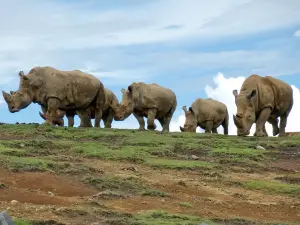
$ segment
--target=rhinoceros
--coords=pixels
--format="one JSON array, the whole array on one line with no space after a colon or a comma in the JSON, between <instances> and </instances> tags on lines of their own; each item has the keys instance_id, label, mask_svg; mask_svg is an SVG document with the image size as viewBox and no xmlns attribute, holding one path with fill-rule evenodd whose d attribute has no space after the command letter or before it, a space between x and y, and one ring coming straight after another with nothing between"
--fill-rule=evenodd
<instances>
[{"instance_id":1,"label":"rhinoceros","mask_svg":"<svg viewBox=\"0 0 300 225\"><path fill-rule=\"evenodd\" d=\"M253 124L256 123L256 130L253 136L267 136L267 133L265 129L265 124L267 120L273 126L273 136L279 135L280 136L284 136L288 117L293 105L293 91L290 85L278 79L268 76L263 77L255 74L248 77L243 83L239 95L237 90L233 90L233 94L235 97L235 103L237 107L237 114L232 116L237 129L238 136L246 136L250 134L250 130ZM280 117L280 126L278 129L278 117Z\"/></svg>"},{"instance_id":2,"label":"rhinoceros","mask_svg":"<svg viewBox=\"0 0 300 225\"><path fill-rule=\"evenodd\" d=\"M102 118L105 126L105 128L111 128L111 126L114 116L114 112L111 108L111 105L116 106L119 102L117 96L110 90L106 88L105 89L105 104L103 108ZM77 113L74 111L67 111L57 110L57 117L55 121L56 125L61 126L65 125L64 124L63 118L65 114L68 120L68 126L73 128L74 124L74 117ZM39 112L40 116L45 120L46 120L46 110L43 106L42 109L43 113ZM95 113L93 108L90 113L91 119L95 119Z\"/></svg>"},{"instance_id":3,"label":"rhinoceros","mask_svg":"<svg viewBox=\"0 0 300 225\"><path fill-rule=\"evenodd\" d=\"M223 127L225 135L228 135L228 130L229 116L227 108L225 104L216 100L210 98L206 99L198 98L192 103L192 105L187 111L187 107L184 105L182 109L184 110L186 119L183 127L180 126L180 130L183 132L195 132L198 126L206 131L204 133L218 133L217 129L221 124Z\"/></svg>"},{"instance_id":4,"label":"rhinoceros","mask_svg":"<svg viewBox=\"0 0 300 225\"><path fill-rule=\"evenodd\" d=\"M171 90L167 88L161 86L155 83L149 84L142 82L134 82L130 85L126 91L123 87L121 91L123 95L121 103L116 106L111 106L115 113L114 119L117 121L122 121L129 117L132 113L139 122L139 130L145 130L145 126L144 117L148 118L147 119L147 130L156 130L156 125L154 121L156 119L159 121L162 127L162 133L166 133L169 132L169 125L177 105L177 99L175 93Z\"/></svg>"},{"instance_id":5,"label":"rhinoceros","mask_svg":"<svg viewBox=\"0 0 300 225\"><path fill-rule=\"evenodd\" d=\"M8 108L11 113L17 112L25 108L33 102L47 108L47 117L45 123L54 125L57 114L58 109L66 111L72 110L76 110L81 120L80 127L91 127L91 123L88 111L90 107L95 107L96 113L95 127L99 127L102 116L102 112L105 101L105 97L104 86L102 82L92 75L77 70L67 71L63 71L50 67L33 67L26 76L23 71L19 71L20 82L18 90L9 94L3 91L2 90L3 96L8 105Z\"/></svg>"}]
</instances>

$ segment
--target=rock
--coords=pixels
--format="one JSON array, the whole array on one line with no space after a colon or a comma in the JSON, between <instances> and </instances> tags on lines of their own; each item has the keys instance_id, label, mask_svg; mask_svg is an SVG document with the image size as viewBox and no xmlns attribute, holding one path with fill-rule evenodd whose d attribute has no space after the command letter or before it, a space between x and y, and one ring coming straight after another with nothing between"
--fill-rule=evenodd
<instances>
[{"instance_id":1,"label":"rock","mask_svg":"<svg viewBox=\"0 0 300 225\"><path fill-rule=\"evenodd\" d=\"M12 200L11 203L12 204L14 205L18 203L18 201L16 200Z\"/></svg>"},{"instance_id":2,"label":"rock","mask_svg":"<svg viewBox=\"0 0 300 225\"><path fill-rule=\"evenodd\" d=\"M267 150L265 148L259 145L255 147L257 148L255 149L262 150Z\"/></svg>"},{"instance_id":3,"label":"rock","mask_svg":"<svg viewBox=\"0 0 300 225\"><path fill-rule=\"evenodd\" d=\"M177 182L177 184L182 186L187 187L187 184L183 181L181 180Z\"/></svg>"},{"instance_id":4,"label":"rock","mask_svg":"<svg viewBox=\"0 0 300 225\"><path fill-rule=\"evenodd\" d=\"M52 196L56 195L55 194L49 191L48 190L48 194Z\"/></svg>"},{"instance_id":5,"label":"rock","mask_svg":"<svg viewBox=\"0 0 300 225\"><path fill-rule=\"evenodd\" d=\"M21 143L20 146L22 148L26 147L25 146L25 144Z\"/></svg>"},{"instance_id":6,"label":"rock","mask_svg":"<svg viewBox=\"0 0 300 225\"><path fill-rule=\"evenodd\" d=\"M138 171L135 167L131 166L126 168L121 168L121 170L125 170Z\"/></svg>"},{"instance_id":7,"label":"rock","mask_svg":"<svg viewBox=\"0 0 300 225\"><path fill-rule=\"evenodd\" d=\"M191 155L191 159L196 160L200 159L199 158L199 157L195 155Z\"/></svg>"},{"instance_id":8,"label":"rock","mask_svg":"<svg viewBox=\"0 0 300 225\"><path fill-rule=\"evenodd\" d=\"M0 215L0 224L3 225L15 225L15 224L6 212L4 211L5 212L1 212Z\"/></svg>"}]
</instances>

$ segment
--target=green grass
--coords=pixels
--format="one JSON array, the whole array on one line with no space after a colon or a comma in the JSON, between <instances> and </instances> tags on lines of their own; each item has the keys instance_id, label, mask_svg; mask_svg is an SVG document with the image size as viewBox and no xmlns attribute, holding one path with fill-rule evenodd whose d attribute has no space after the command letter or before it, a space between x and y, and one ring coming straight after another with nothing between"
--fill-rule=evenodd
<instances>
[{"instance_id":1,"label":"green grass","mask_svg":"<svg viewBox=\"0 0 300 225\"><path fill-rule=\"evenodd\" d=\"M142 194L144 196L160 197L167 197L169 196L168 193L163 192L158 190L145 190L147 191L143 191Z\"/></svg>"},{"instance_id":2,"label":"green grass","mask_svg":"<svg viewBox=\"0 0 300 225\"><path fill-rule=\"evenodd\" d=\"M120 193L135 194L145 190L146 189L137 178L133 177L129 177L109 176L97 178L89 177L84 180L84 183L87 183L92 185L102 191L108 190L111 191L116 191Z\"/></svg>"},{"instance_id":3,"label":"green grass","mask_svg":"<svg viewBox=\"0 0 300 225\"><path fill-rule=\"evenodd\" d=\"M187 202L180 202L179 205L180 207L187 208L193 208L193 205Z\"/></svg>"},{"instance_id":4,"label":"green grass","mask_svg":"<svg viewBox=\"0 0 300 225\"><path fill-rule=\"evenodd\" d=\"M268 194L283 194L288 195L299 196L300 198L300 186L298 185L292 184L288 184L277 182L266 181L258 180L248 180L250 181L241 182L243 186L249 189L255 190L259 190L263 191Z\"/></svg>"},{"instance_id":5,"label":"green grass","mask_svg":"<svg viewBox=\"0 0 300 225\"><path fill-rule=\"evenodd\" d=\"M16 219L12 221L16 224L14 225L33 225L29 222L24 220Z\"/></svg>"},{"instance_id":6,"label":"green grass","mask_svg":"<svg viewBox=\"0 0 300 225\"><path fill-rule=\"evenodd\" d=\"M150 211L148 212L143 212L138 214L134 216L135 220L140 223L146 225L198 225L205 222L206 224L211 225L216 225L218 224L208 221L204 220L198 217L184 215L176 214L170 214L166 212L162 211Z\"/></svg>"},{"instance_id":7,"label":"green grass","mask_svg":"<svg viewBox=\"0 0 300 225\"><path fill-rule=\"evenodd\" d=\"M36 158L28 157L22 157L8 156L10 157L5 157L0 159L0 164L2 160L3 165L6 165L6 169L7 168L14 171L42 171L51 170L55 167L57 163L53 161L45 159Z\"/></svg>"},{"instance_id":8,"label":"green grass","mask_svg":"<svg viewBox=\"0 0 300 225\"><path fill-rule=\"evenodd\" d=\"M169 159L155 158L149 158L151 159L147 159L146 164L151 166L159 168L176 169L187 169L206 168L211 168L215 165L212 163L202 161L182 160Z\"/></svg>"},{"instance_id":9,"label":"green grass","mask_svg":"<svg viewBox=\"0 0 300 225\"><path fill-rule=\"evenodd\" d=\"M217 154L215 155L224 154L235 155L245 157L262 156L263 154L263 150L259 150L246 148L245 149L241 148L231 148L227 147L229 148L217 148L212 150L212 154Z\"/></svg>"}]
</instances>

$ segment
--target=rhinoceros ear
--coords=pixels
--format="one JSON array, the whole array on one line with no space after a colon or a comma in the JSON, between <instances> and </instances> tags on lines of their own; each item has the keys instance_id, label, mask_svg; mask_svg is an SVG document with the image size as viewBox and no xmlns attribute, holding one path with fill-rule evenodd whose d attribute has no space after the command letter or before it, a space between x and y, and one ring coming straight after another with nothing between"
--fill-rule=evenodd
<instances>
[{"instance_id":1,"label":"rhinoceros ear","mask_svg":"<svg viewBox=\"0 0 300 225\"><path fill-rule=\"evenodd\" d=\"M183 106L182 108L186 114L187 110L186 106Z\"/></svg>"},{"instance_id":2,"label":"rhinoceros ear","mask_svg":"<svg viewBox=\"0 0 300 225\"><path fill-rule=\"evenodd\" d=\"M125 93L127 91L123 88L122 87L121 91L124 95Z\"/></svg>"},{"instance_id":3,"label":"rhinoceros ear","mask_svg":"<svg viewBox=\"0 0 300 225\"><path fill-rule=\"evenodd\" d=\"M194 114L194 112L192 108L193 107L189 107L189 111L193 114Z\"/></svg>"},{"instance_id":4,"label":"rhinoceros ear","mask_svg":"<svg viewBox=\"0 0 300 225\"><path fill-rule=\"evenodd\" d=\"M247 95L247 99L249 99L249 100L255 96L256 94L256 90L255 89L251 91L252 92Z\"/></svg>"},{"instance_id":5,"label":"rhinoceros ear","mask_svg":"<svg viewBox=\"0 0 300 225\"><path fill-rule=\"evenodd\" d=\"M130 86L128 86L129 93L130 91L131 93L133 88L131 84Z\"/></svg>"},{"instance_id":6,"label":"rhinoceros ear","mask_svg":"<svg viewBox=\"0 0 300 225\"><path fill-rule=\"evenodd\" d=\"M235 88L232 92L235 97L239 96L238 95L238 92Z\"/></svg>"}]
</instances>

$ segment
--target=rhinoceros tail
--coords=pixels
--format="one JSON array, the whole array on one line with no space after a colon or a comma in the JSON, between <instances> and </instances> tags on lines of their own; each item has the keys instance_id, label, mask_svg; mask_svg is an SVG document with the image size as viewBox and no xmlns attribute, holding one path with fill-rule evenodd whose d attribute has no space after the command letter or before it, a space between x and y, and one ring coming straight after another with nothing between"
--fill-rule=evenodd
<instances>
[{"instance_id":1,"label":"rhinoceros tail","mask_svg":"<svg viewBox=\"0 0 300 225\"><path fill-rule=\"evenodd\" d=\"M227 107L226 108L226 114L224 120L222 124L224 131L224 135L228 135L229 120L229 115Z\"/></svg>"}]
</instances>

